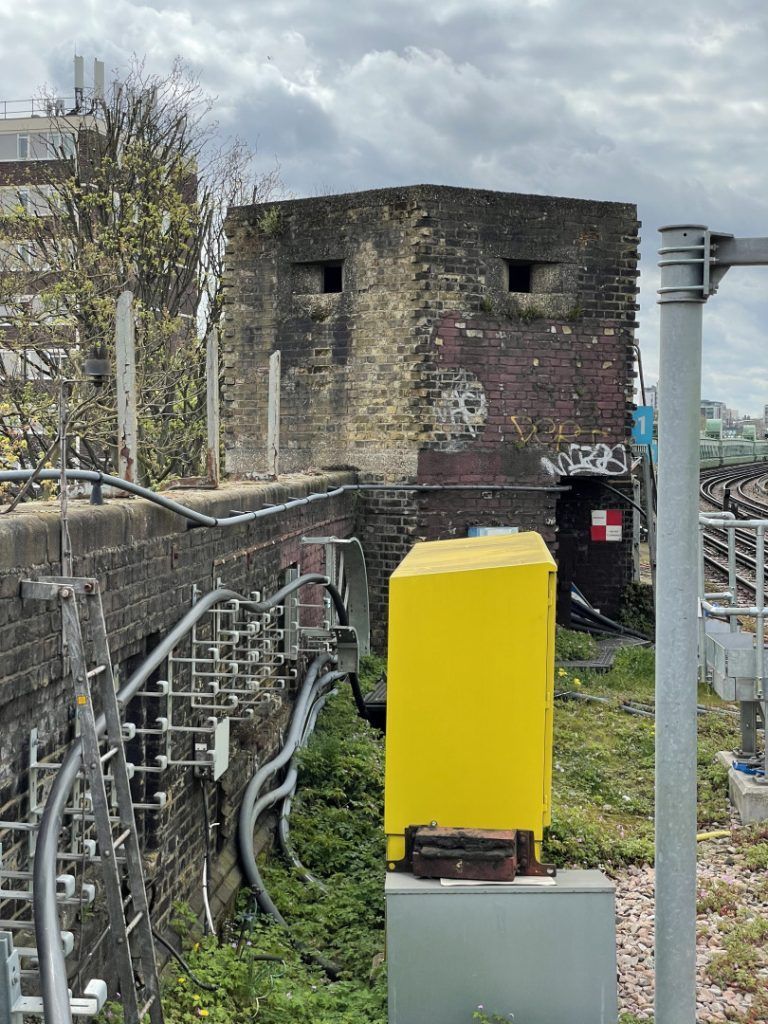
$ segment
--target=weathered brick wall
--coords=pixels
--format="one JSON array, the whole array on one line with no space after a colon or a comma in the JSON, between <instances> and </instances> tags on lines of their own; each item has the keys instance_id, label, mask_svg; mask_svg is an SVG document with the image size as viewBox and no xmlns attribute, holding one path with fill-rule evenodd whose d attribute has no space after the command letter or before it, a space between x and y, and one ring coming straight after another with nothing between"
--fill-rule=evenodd
<instances>
[{"instance_id":1,"label":"weathered brick wall","mask_svg":"<svg viewBox=\"0 0 768 1024\"><path fill-rule=\"evenodd\" d=\"M361 490L358 506L359 535L366 552L370 594L372 641L376 650L386 650L388 611L388 588L390 575L416 542L447 539L466 536L470 526L517 526L521 531L532 530L540 533L553 549L556 543L556 506L557 490L511 490L487 486L481 488L434 491L427 492L403 489Z\"/></svg>"},{"instance_id":2,"label":"weathered brick wall","mask_svg":"<svg viewBox=\"0 0 768 1024\"><path fill-rule=\"evenodd\" d=\"M228 307L220 344L225 368L222 412L227 471L242 475L266 470L267 362L271 351L282 351L281 465L287 472L314 466L356 465L369 471L399 479L415 472L415 445L420 437L419 368L423 356L413 346L419 287L411 250L420 217L412 190L387 190L379 203L363 196L351 204L348 197L330 197L242 208L231 213L227 221L228 245L224 280ZM319 293L318 263L344 260L344 285L341 293Z\"/></svg>"},{"instance_id":3,"label":"weathered brick wall","mask_svg":"<svg viewBox=\"0 0 768 1024\"><path fill-rule=\"evenodd\" d=\"M221 579L224 585L245 594L255 589L267 594L280 587L284 570L300 561L303 571L323 571L321 547L300 545L302 535L351 535L354 529L355 497L348 493L237 527L188 529L184 520L145 501L113 500L101 508L72 502L71 529L76 574L100 579L113 661L122 681L190 607L193 585L207 593ZM40 755L56 761L73 736L72 684L62 675L60 614L54 606L20 599L20 579L59 574L59 519L56 507L27 506L0 521L0 712L4 724L0 744L0 820L26 820L28 809L29 732L34 726L39 730ZM139 800L160 787L170 793L166 810L138 815L148 854L148 870L156 923L165 925L173 899L199 899L203 846L201 788L188 769L176 768L158 780L152 776L137 777L135 795ZM259 718L232 726L230 766L217 784L208 783L210 819L219 823L213 843L219 854L214 884L223 883L218 906L231 896L237 883L235 835L240 795L254 768L276 744L290 707L290 700L265 708ZM233 509L250 510L353 480L351 474L327 474L313 477L288 477L278 485L229 485L217 492L177 494L180 500L210 515L225 516ZM152 726L158 702L137 698L130 706L131 720ZM106 946L89 962L85 975L97 975L108 950ZM130 752L150 758L153 752L151 737ZM13 857L11 834L2 838L4 858Z\"/></svg>"},{"instance_id":4,"label":"weathered brick wall","mask_svg":"<svg viewBox=\"0 0 768 1024\"><path fill-rule=\"evenodd\" d=\"M570 583L574 582L594 605L611 618L619 614L624 590L632 578L632 508L620 495L632 500L631 484L620 481L610 483L620 494L608 490L599 477L574 478L556 487L527 490L488 485L476 488L421 492L407 489L361 490L358 505L358 531L366 553L370 593L372 638L375 649L386 651L389 577L414 543L466 536L470 527L516 526L520 531L538 531L558 559L559 571L558 621L568 625ZM591 540L591 511L605 509L622 511L622 541L600 542Z\"/></svg>"},{"instance_id":5,"label":"weathered brick wall","mask_svg":"<svg viewBox=\"0 0 768 1024\"><path fill-rule=\"evenodd\" d=\"M279 348L283 357L281 462L288 470L342 463L392 480L416 477L420 451L472 451L492 443L555 450L571 441L623 444L632 395L631 345L635 318L637 222L633 205L425 186L244 207L229 215L226 276L227 322L222 343L226 368L223 398L228 470L240 474L265 469L266 375L268 355ZM512 293L506 284L508 262L526 259L535 267L531 293ZM321 294L320 266L329 261L343 261L343 291Z\"/></svg>"},{"instance_id":6,"label":"weathered brick wall","mask_svg":"<svg viewBox=\"0 0 768 1024\"><path fill-rule=\"evenodd\" d=\"M379 651L386 650L389 576L419 538L419 519L420 507L418 497L412 490L380 490L360 491L358 498L358 533L366 555L373 647Z\"/></svg>"},{"instance_id":7,"label":"weathered brick wall","mask_svg":"<svg viewBox=\"0 0 768 1024\"><path fill-rule=\"evenodd\" d=\"M350 465L370 479L428 484L522 484L543 489L524 508L507 498L478 499L475 509L435 492L418 499L406 525L399 509L382 532L386 515L372 496L362 505L374 518L367 524L371 586L381 607L395 552L405 546L392 535L402 525L408 538L456 536L473 517L483 524L496 500L505 502L501 524L541 530L557 552L558 512L550 488L584 476L622 478L628 475L627 441L633 394L638 225L634 205L428 186L417 186L240 208L229 215L226 287L227 316L223 344L226 373L223 398L228 470L239 474L265 469L266 376L269 353L282 352L281 465L292 468ZM628 541L610 547L614 563L612 607L627 583ZM323 263L343 262L343 291L321 295ZM530 291L510 291L510 267L525 264L530 273ZM584 562L587 577L591 556L586 531Z\"/></svg>"}]
</instances>

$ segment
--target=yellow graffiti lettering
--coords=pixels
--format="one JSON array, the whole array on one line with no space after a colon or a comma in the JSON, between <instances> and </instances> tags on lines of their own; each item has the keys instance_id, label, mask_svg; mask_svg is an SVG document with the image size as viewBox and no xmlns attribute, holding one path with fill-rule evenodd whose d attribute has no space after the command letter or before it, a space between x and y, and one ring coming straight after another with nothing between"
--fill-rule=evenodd
<instances>
[{"instance_id":1,"label":"yellow graffiti lettering","mask_svg":"<svg viewBox=\"0 0 768 1024\"><path fill-rule=\"evenodd\" d=\"M571 445L580 438L589 438L594 445L599 438L607 436L608 432L601 428L580 426L575 420L557 421L551 417L543 417L536 419L526 415L511 415L510 421L517 435L518 442L524 446L528 444L535 438L542 444L555 445L559 451L562 445Z\"/></svg>"}]
</instances>

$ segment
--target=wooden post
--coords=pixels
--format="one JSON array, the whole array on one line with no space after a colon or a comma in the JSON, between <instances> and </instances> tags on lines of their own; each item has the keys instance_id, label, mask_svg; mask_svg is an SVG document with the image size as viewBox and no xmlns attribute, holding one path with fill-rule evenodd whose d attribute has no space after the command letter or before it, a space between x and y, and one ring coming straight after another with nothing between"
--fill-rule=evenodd
<instances>
[{"instance_id":1,"label":"wooden post","mask_svg":"<svg viewBox=\"0 0 768 1024\"><path fill-rule=\"evenodd\" d=\"M206 471L209 482L215 487L219 487L220 477L220 410L219 387L219 343L218 330L214 325L206 338L206 397L207 431Z\"/></svg>"},{"instance_id":2,"label":"wooden post","mask_svg":"<svg viewBox=\"0 0 768 1024\"><path fill-rule=\"evenodd\" d=\"M267 472L275 478L279 476L279 458L280 400L281 355L279 350L271 354L269 361L268 408L267 459Z\"/></svg>"},{"instance_id":3,"label":"wooden post","mask_svg":"<svg viewBox=\"0 0 768 1024\"><path fill-rule=\"evenodd\" d=\"M133 312L133 293L129 290L125 290L119 296L116 309L115 332L118 438L118 475L127 480L137 483L137 442L138 438L137 415L137 394L135 348L135 326Z\"/></svg>"}]
</instances>

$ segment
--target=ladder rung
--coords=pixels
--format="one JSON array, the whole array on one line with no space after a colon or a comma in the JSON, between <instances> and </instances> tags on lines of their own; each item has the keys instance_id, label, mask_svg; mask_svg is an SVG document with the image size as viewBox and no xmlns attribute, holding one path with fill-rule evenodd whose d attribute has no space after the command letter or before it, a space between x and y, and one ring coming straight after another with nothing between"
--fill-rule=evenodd
<instances>
[{"instance_id":1,"label":"ladder rung","mask_svg":"<svg viewBox=\"0 0 768 1024\"><path fill-rule=\"evenodd\" d=\"M86 673L86 678L90 679L102 673L106 670L106 665L101 665L92 669Z\"/></svg>"},{"instance_id":2,"label":"ladder rung","mask_svg":"<svg viewBox=\"0 0 768 1024\"><path fill-rule=\"evenodd\" d=\"M101 763L104 764L108 762L113 757L118 753L118 747L112 747L107 750L100 758Z\"/></svg>"},{"instance_id":3,"label":"ladder rung","mask_svg":"<svg viewBox=\"0 0 768 1024\"><path fill-rule=\"evenodd\" d=\"M140 1010L138 1016L140 1022L154 1004L156 998L153 993L147 1000Z\"/></svg>"},{"instance_id":4,"label":"ladder rung","mask_svg":"<svg viewBox=\"0 0 768 1024\"><path fill-rule=\"evenodd\" d=\"M131 834L131 829L127 828L116 838L112 844L113 850L116 850L122 846Z\"/></svg>"},{"instance_id":5,"label":"ladder rung","mask_svg":"<svg viewBox=\"0 0 768 1024\"><path fill-rule=\"evenodd\" d=\"M144 916L143 911L139 911L126 927L126 935L130 935L137 925L140 923Z\"/></svg>"}]
</instances>

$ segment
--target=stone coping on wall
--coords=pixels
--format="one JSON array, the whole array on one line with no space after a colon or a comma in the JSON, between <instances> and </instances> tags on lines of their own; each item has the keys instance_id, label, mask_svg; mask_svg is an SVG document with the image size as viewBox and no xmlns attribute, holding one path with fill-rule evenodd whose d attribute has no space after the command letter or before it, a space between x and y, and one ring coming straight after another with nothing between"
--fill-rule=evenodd
<instances>
[{"instance_id":1,"label":"stone coping on wall","mask_svg":"<svg viewBox=\"0 0 768 1024\"><path fill-rule=\"evenodd\" d=\"M188 532L188 520L146 499L134 497L106 498L104 505L91 505L87 499L70 499L68 507L69 530L75 556L99 549L129 544L137 538L168 536ZM216 489L167 489L158 493L199 512L216 517L229 516L238 511L255 511L269 504L279 504L314 493L328 491L345 484L356 483L357 475L352 471L336 471L314 474L290 474L273 481L226 480ZM56 499L26 502L9 514L0 516L0 572L22 566L31 566L54 562L60 558L60 504Z\"/></svg>"}]
</instances>

